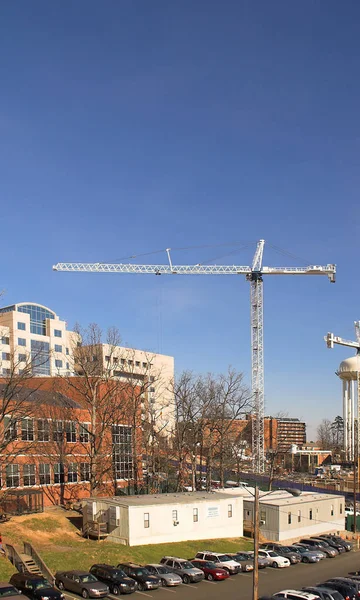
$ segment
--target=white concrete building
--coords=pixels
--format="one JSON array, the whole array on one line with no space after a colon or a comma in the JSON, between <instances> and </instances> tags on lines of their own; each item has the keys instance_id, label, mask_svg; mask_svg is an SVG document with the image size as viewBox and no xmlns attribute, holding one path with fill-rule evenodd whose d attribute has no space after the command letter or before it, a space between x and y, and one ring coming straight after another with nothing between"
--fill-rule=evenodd
<instances>
[{"instance_id":1,"label":"white concrete building","mask_svg":"<svg viewBox=\"0 0 360 600\"><path fill-rule=\"evenodd\" d=\"M0 309L0 341L1 375L5 376L9 374L11 368L21 369L31 361L33 373L38 376L52 376L70 374L72 360L72 348L74 344L74 333L66 329L66 322L62 320L50 309L42 305L29 302L24 302L5 307Z\"/></svg>"},{"instance_id":2,"label":"white concrete building","mask_svg":"<svg viewBox=\"0 0 360 600\"><path fill-rule=\"evenodd\" d=\"M236 495L225 495L220 493L193 492L187 493L115 497L111 498L91 498L83 501L83 524L85 529L97 515L100 521L107 523L108 540L129 546L192 540L201 540L232 537L241 537L243 533L243 497Z\"/></svg>"},{"instance_id":3,"label":"white concrete building","mask_svg":"<svg viewBox=\"0 0 360 600\"><path fill-rule=\"evenodd\" d=\"M300 496L295 497L284 490L269 492L260 492L260 533L266 540L279 541L292 540L329 532L345 531L345 497L323 493L302 492ZM243 498L244 504L244 528L248 524L252 524L254 516L254 488L232 488L220 491L223 493L232 495L237 494Z\"/></svg>"}]
</instances>

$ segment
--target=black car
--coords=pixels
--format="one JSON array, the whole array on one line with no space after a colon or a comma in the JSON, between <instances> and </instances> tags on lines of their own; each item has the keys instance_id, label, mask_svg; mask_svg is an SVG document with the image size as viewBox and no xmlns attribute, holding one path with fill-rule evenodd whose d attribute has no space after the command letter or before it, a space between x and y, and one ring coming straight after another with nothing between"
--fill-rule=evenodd
<instances>
[{"instance_id":1,"label":"black car","mask_svg":"<svg viewBox=\"0 0 360 600\"><path fill-rule=\"evenodd\" d=\"M356 588L357 595L359 598L360 594L360 580L358 577L349 575L351 576L341 577L334 577L329 580L330 581L341 581L346 582L352 585Z\"/></svg>"},{"instance_id":2,"label":"black car","mask_svg":"<svg viewBox=\"0 0 360 600\"><path fill-rule=\"evenodd\" d=\"M108 585L111 593L115 595L122 594L131 594L137 590L138 586L135 580L127 576L123 570L107 564L95 564L90 568L90 572L100 581Z\"/></svg>"},{"instance_id":3,"label":"black car","mask_svg":"<svg viewBox=\"0 0 360 600\"><path fill-rule=\"evenodd\" d=\"M318 536L318 538L323 539L327 541L333 541L344 546L346 551L348 552L352 550L353 546L352 545L349 541L345 540L339 536L338 536L334 534L323 534Z\"/></svg>"},{"instance_id":4,"label":"black car","mask_svg":"<svg viewBox=\"0 0 360 600\"><path fill-rule=\"evenodd\" d=\"M344 599L357 600L357 591L355 586L345 581L330 580L319 584L315 587L321 587L333 589L337 590L342 595Z\"/></svg>"},{"instance_id":5,"label":"black car","mask_svg":"<svg viewBox=\"0 0 360 600\"><path fill-rule=\"evenodd\" d=\"M319 587L303 587L302 590L312 593L318 596L319 596L320 600L343 600L343 597L340 592L334 589Z\"/></svg>"},{"instance_id":6,"label":"black car","mask_svg":"<svg viewBox=\"0 0 360 600\"><path fill-rule=\"evenodd\" d=\"M41 600L46 597L52 600L64 600L64 595L55 588L47 579L42 576L25 573L14 573L10 579L10 583L32 600Z\"/></svg>"},{"instance_id":7,"label":"black car","mask_svg":"<svg viewBox=\"0 0 360 600\"><path fill-rule=\"evenodd\" d=\"M316 537L312 537L312 539L317 539L324 542L329 546L332 547L337 550L339 554L342 553L344 553L346 550L344 545L339 543L334 540L333 540L326 538L321 537L317 538Z\"/></svg>"},{"instance_id":8,"label":"black car","mask_svg":"<svg viewBox=\"0 0 360 600\"><path fill-rule=\"evenodd\" d=\"M149 571L145 567L132 563L121 563L117 565L117 568L122 570L129 577L133 579L137 582L139 591L142 591L156 589L161 586L161 579L155 575L151 575Z\"/></svg>"}]
</instances>

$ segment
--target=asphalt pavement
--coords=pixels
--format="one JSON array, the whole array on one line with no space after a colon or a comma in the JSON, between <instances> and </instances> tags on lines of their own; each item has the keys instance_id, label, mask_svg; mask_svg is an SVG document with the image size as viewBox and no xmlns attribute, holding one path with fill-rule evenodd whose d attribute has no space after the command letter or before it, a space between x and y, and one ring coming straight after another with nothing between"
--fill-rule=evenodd
<instances>
[{"instance_id":1,"label":"asphalt pavement","mask_svg":"<svg viewBox=\"0 0 360 600\"><path fill-rule=\"evenodd\" d=\"M319 563L309 564L302 563L285 568L277 568L268 567L259 571L259 596L272 594L285 589L300 589L304 586L314 585L335 576L345 576L351 571L360 570L360 552L353 551L338 556L332 559L326 558ZM219 595L226 600L252 600L252 573L240 573L223 581L217 582L210 582L205 580L200 583L187 585L183 584L173 588L161 588L147 592L136 592L128 596L120 596L124 599L128 598L132 600L146 600L146 598L160 600L219 600ZM64 591L67 600L81 600L80 596ZM119 600L119 596L114 596L110 593L109 600Z\"/></svg>"}]
</instances>

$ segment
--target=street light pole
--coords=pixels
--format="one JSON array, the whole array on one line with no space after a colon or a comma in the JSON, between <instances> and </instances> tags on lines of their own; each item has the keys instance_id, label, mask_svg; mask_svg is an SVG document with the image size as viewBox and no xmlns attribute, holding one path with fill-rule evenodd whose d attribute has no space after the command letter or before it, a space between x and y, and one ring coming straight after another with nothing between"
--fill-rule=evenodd
<instances>
[{"instance_id":1,"label":"street light pole","mask_svg":"<svg viewBox=\"0 0 360 600\"><path fill-rule=\"evenodd\" d=\"M254 557L253 580L253 600L258 600L258 585L259 573L258 569L259 547L259 494L259 490L258 486L255 487L254 504Z\"/></svg>"}]
</instances>

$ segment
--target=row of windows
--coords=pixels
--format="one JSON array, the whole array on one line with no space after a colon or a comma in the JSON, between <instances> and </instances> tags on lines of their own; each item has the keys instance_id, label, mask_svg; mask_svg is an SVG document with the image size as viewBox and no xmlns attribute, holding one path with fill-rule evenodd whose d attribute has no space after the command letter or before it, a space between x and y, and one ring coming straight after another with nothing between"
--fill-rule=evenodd
<instances>
[{"instance_id":1,"label":"row of windows","mask_svg":"<svg viewBox=\"0 0 360 600\"><path fill-rule=\"evenodd\" d=\"M302 519L302 515L301 510L298 510L297 517L297 522L300 523ZM288 512L288 524L291 525L292 523L292 517L294 517L294 515L290 512ZM313 520L313 509L309 509L309 514L308 518L309 520ZM330 516L334 516L334 505L330 505ZM343 513L343 505L344 504L340 503L339 512L341 516ZM318 507L316 510L316 519L318 512Z\"/></svg>"},{"instance_id":2,"label":"row of windows","mask_svg":"<svg viewBox=\"0 0 360 600\"><path fill-rule=\"evenodd\" d=\"M62 345L56 344L55 343L54 348L55 352L60 353L64 352L63 351L63 349ZM66 355L69 355L69 349L67 346L66 349L65 347Z\"/></svg>"},{"instance_id":3,"label":"row of windows","mask_svg":"<svg viewBox=\"0 0 360 600\"><path fill-rule=\"evenodd\" d=\"M36 420L29 418L21 419L19 423L15 420L5 416L4 422L5 434L5 440L18 440L20 435L21 441L33 441L36 439L41 442L47 442L51 441L58 442L63 442L65 437L67 442L74 442L78 441L85 443L89 441L89 434L88 425L84 423L80 424L78 429L77 422L56 420L50 421L46 419L40 419ZM20 433L18 426L20 424Z\"/></svg>"},{"instance_id":4,"label":"row of windows","mask_svg":"<svg viewBox=\"0 0 360 600\"><path fill-rule=\"evenodd\" d=\"M144 513L144 528L149 528L150 526L150 513ZM172 518L173 524L178 524L178 510L174 509L176 510L172 510ZM198 508L196 507L194 508L193 509L193 522L198 522L199 520L199 515ZM228 508L227 510L228 514L228 518L232 518L233 514L233 511L232 504L228 504Z\"/></svg>"},{"instance_id":5,"label":"row of windows","mask_svg":"<svg viewBox=\"0 0 360 600\"><path fill-rule=\"evenodd\" d=\"M26 362L27 358L27 355L23 353L19 353L21 354L18 354L18 362ZM10 361L11 357L10 353L4 352L2 352L2 360L5 361ZM60 368L64 367L63 366L63 361L58 359L55 359L55 367ZM40 364L39 366L40 360L36 361L36 367L40 366ZM70 363L66 362L66 369L69 369L69 364ZM41 344L43 347L44 342L41 342ZM47 358L45 358L46 363L47 362ZM43 352L41 356L44 356ZM44 349L42 347L41 351ZM55 345L55 349L56 351L56 347Z\"/></svg>"},{"instance_id":6,"label":"row of windows","mask_svg":"<svg viewBox=\"0 0 360 600\"><path fill-rule=\"evenodd\" d=\"M22 485L27 486L56 484L68 482L68 483L85 482L90 480L90 467L89 463L83 462L79 463L71 462L66 465L62 463L56 463L52 466L48 463L39 463L37 470L35 464L30 464L22 465ZM6 487L20 487L21 483L20 464L11 464L5 466L5 481Z\"/></svg>"},{"instance_id":7,"label":"row of windows","mask_svg":"<svg viewBox=\"0 0 360 600\"><path fill-rule=\"evenodd\" d=\"M139 361L127 360L123 358L120 359L119 358L114 356L112 359L113 364L119 364L119 359L120 361L121 365L123 365L128 364L129 366L133 366L140 367L142 363L142 368L151 368L152 364L151 363L143 362ZM109 355L105 355L105 360L110 363L111 358ZM98 358L95 354L92 360L96 361ZM151 379L154 380L153 376Z\"/></svg>"}]
</instances>

